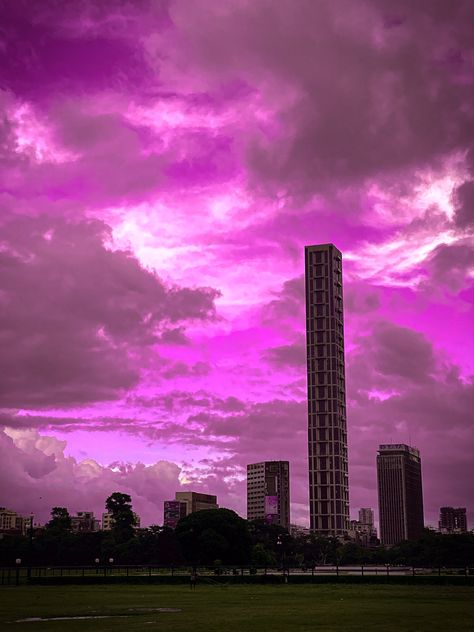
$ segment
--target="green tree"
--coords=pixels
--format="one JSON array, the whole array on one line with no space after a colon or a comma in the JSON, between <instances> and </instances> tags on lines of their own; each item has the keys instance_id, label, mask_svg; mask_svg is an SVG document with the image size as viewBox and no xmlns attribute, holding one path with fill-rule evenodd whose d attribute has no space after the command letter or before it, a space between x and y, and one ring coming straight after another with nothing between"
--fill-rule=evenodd
<instances>
[{"instance_id":1,"label":"green tree","mask_svg":"<svg viewBox=\"0 0 474 632\"><path fill-rule=\"evenodd\" d=\"M46 529L51 530L58 532L65 532L71 529L71 518L68 511L66 507L53 507L51 511L51 519L46 525Z\"/></svg>"},{"instance_id":2,"label":"green tree","mask_svg":"<svg viewBox=\"0 0 474 632\"><path fill-rule=\"evenodd\" d=\"M275 554L273 552L266 549L264 544L259 543L252 546L251 560L252 564L256 566L276 566L277 562Z\"/></svg>"},{"instance_id":3,"label":"green tree","mask_svg":"<svg viewBox=\"0 0 474 632\"><path fill-rule=\"evenodd\" d=\"M135 518L132 510L131 499L130 495L117 492L113 492L106 500L106 509L112 516L112 535L117 543L123 543L134 537L134 530Z\"/></svg>"},{"instance_id":4,"label":"green tree","mask_svg":"<svg viewBox=\"0 0 474 632\"><path fill-rule=\"evenodd\" d=\"M229 509L209 509L193 513L180 520L175 530L175 535L188 562L192 564L212 564L215 559L220 559L225 564L232 564L247 563L250 558L250 538L246 521Z\"/></svg>"}]
</instances>

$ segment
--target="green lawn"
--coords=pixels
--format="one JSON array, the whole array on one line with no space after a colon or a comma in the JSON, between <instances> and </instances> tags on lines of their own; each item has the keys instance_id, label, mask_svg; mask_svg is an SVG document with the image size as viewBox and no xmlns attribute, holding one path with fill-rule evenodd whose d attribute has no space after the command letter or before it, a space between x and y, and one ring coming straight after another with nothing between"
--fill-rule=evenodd
<instances>
[{"instance_id":1,"label":"green lawn","mask_svg":"<svg viewBox=\"0 0 474 632\"><path fill-rule=\"evenodd\" d=\"M5 587L0 589L0 629L42 631L113 631L158 630L162 632L287 632L291 631L352 632L358 631L397 632L443 632L447 629L472 632L474 628L474 587L365 585L359 586L352 585L248 586L244 585L228 586L198 585L194 592L187 586L83 586ZM109 618L63 621L47 621L15 623L20 618L37 617L86 616L89 615L114 615ZM179 612L161 612L148 609L175 608Z\"/></svg>"}]
</instances>

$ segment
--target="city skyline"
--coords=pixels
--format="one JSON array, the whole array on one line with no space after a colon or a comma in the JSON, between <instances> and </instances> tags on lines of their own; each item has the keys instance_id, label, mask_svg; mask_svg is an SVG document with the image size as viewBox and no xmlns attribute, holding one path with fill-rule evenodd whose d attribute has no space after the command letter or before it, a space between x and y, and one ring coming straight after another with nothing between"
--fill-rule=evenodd
<instances>
[{"instance_id":1,"label":"city skyline","mask_svg":"<svg viewBox=\"0 0 474 632\"><path fill-rule=\"evenodd\" d=\"M215 3L143 0L0 2L2 6L0 177L0 503L45 522L53 505L100 515L105 497L118 490L130 495L144 526L162 520L163 502L189 490L217 495L220 505L246 515L246 464L287 459L291 470L291 514L294 524L309 525L308 492L304 246L333 242L344 257L345 366L351 519L360 507L377 507L376 454L379 443L407 443L422 452L426 523L437 526L441 506L468 507L468 524L474 524L472 465L473 356L473 168L470 77L472 4L468 2L398 3L382 0L332 2L303 0L297 13L291 0Z\"/></svg>"}]
</instances>

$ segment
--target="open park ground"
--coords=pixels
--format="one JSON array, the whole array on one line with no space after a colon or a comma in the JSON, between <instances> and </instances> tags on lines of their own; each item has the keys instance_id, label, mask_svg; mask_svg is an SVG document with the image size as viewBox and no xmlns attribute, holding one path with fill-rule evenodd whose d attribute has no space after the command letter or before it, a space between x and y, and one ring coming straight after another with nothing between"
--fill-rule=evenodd
<instances>
[{"instance_id":1,"label":"open park ground","mask_svg":"<svg viewBox=\"0 0 474 632\"><path fill-rule=\"evenodd\" d=\"M158 630L162 632L308 632L312 631L331 632L445 632L449 629L459 632L474 630L474 586L324 585L198 585L194 591L188 585L174 586L159 585L47 586L13 586L0 589L0 628L9 630L52 631L113 631Z\"/></svg>"}]
</instances>

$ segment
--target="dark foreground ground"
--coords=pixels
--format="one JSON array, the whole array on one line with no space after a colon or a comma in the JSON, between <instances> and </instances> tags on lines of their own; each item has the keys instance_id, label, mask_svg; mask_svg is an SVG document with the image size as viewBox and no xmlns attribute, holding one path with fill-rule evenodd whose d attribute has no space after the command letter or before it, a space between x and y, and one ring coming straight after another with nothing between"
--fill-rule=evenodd
<instances>
[{"instance_id":1,"label":"dark foreground ground","mask_svg":"<svg viewBox=\"0 0 474 632\"><path fill-rule=\"evenodd\" d=\"M353 632L418 632L474 631L474 587L457 586L325 585L275 586L215 585L200 585L192 592L188 586L29 586L0 588L0 629L42 631L113 631L158 630L162 632L286 632L290 631ZM54 617L91 617L79 619L17 621L29 618L49 619Z\"/></svg>"}]
</instances>

